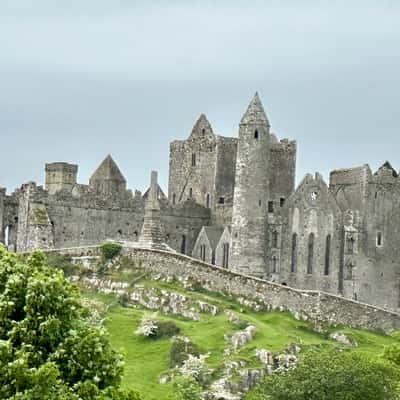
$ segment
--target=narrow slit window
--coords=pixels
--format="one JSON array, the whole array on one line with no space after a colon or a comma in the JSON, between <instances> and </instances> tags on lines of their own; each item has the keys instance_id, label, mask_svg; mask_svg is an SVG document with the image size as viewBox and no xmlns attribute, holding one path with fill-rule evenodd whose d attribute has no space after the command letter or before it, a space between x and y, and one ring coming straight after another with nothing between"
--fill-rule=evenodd
<instances>
[{"instance_id":1,"label":"narrow slit window","mask_svg":"<svg viewBox=\"0 0 400 400\"><path fill-rule=\"evenodd\" d=\"M254 133L254 138L257 139L258 139L259 135L258 130L255 130Z\"/></svg>"},{"instance_id":2,"label":"narrow slit window","mask_svg":"<svg viewBox=\"0 0 400 400\"><path fill-rule=\"evenodd\" d=\"M273 213L274 211L274 205L273 201L268 201L268 211L269 213Z\"/></svg>"},{"instance_id":3,"label":"narrow slit window","mask_svg":"<svg viewBox=\"0 0 400 400\"><path fill-rule=\"evenodd\" d=\"M382 232L377 232L376 243L376 244L378 247L382 246L383 242Z\"/></svg>"},{"instance_id":4,"label":"narrow slit window","mask_svg":"<svg viewBox=\"0 0 400 400\"><path fill-rule=\"evenodd\" d=\"M194 153L192 153L192 167L195 167L196 165L196 154Z\"/></svg>"}]
</instances>

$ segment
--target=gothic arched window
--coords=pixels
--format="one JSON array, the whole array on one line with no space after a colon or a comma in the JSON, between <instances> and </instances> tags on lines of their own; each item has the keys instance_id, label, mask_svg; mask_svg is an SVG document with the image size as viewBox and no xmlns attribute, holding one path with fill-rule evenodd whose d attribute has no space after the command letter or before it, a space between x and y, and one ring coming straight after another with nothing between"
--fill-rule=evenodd
<instances>
[{"instance_id":1,"label":"gothic arched window","mask_svg":"<svg viewBox=\"0 0 400 400\"><path fill-rule=\"evenodd\" d=\"M347 251L349 254L353 254L354 253L354 249L355 239L351 236L350 235L347 239Z\"/></svg>"},{"instance_id":2,"label":"gothic arched window","mask_svg":"<svg viewBox=\"0 0 400 400\"><path fill-rule=\"evenodd\" d=\"M276 256L273 256L272 259L272 273L277 273L278 271L278 260Z\"/></svg>"},{"instance_id":3,"label":"gothic arched window","mask_svg":"<svg viewBox=\"0 0 400 400\"><path fill-rule=\"evenodd\" d=\"M229 262L229 243L224 243L223 246L223 256L222 265L224 268L228 268Z\"/></svg>"},{"instance_id":4,"label":"gothic arched window","mask_svg":"<svg viewBox=\"0 0 400 400\"><path fill-rule=\"evenodd\" d=\"M297 233L293 233L292 238L291 258L291 271L292 273L296 272L297 268Z\"/></svg>"},{"instance_id":5,"label":"gothic arched window","mask_svg":"<svg viewBox=\"0 0 400 400\"><path fill-rule=\"evenodd\" d=\"M181 244L181 253L184 254L186 253L186 236L184 235L182 235Z\"/></svg>"},{"instance_id":6,"label":"gothic arched window","mask_svg":"<svg viewBox=\"0 0 400 400\"><path fill-rule=\"evenodd\" d=\"M329 275L330 271L330 260L331 242L331 236L329 233L326 238L325 255L325 266L324 273L325 275Z\"/></svg>"},{"instance_id":7,"label":"gothic arched window","mask_svg":"<svg viewBox=\"0 0 400 400\"><path fill-rule=\"evenodd\" d=\"M272 246L273 248L277 248L279 243L279 233L276 231L275 230L272 234Z\"/></svg>"},{"instance_id":8,"label":"gothic arched window","mask_svg":"<svg viewBox=\"0 0 400 400\"><path fill-rule=\"evenodd\" d=\"M310 233L308 240L308 251L307 270L307 274L311 274L313 273L314 255L314 233Z\"/></svg>"}]
</instances>

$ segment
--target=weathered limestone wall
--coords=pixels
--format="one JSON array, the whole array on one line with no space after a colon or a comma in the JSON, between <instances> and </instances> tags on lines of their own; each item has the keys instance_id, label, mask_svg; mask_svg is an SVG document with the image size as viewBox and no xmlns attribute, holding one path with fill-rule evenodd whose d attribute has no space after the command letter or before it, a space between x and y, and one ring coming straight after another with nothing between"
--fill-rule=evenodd
<instances>
[{"instance_id":1,"label":"weathered limestone wall","mask_svg":"<svg viewBox=\"0 0 400 400\"><path fill-rule=\"evenodd\" d=\"M290 141L287 139L283 139L278 142L274 135L271 135L271 143L269 165L268 174L269 172L269 200L274 202L274 208L276 209L282 206L283 204L293 192L295 188L296 158L296 151L297 147L295 141Z\"/></svg>"},{"instance_id":2,"label":"weathered limestone wall","mask_svg":"<svg viewBox=\"0 0 400 400\"><path fill-rule=\"evenodd\" d=\"M400 254L399 237L400 215L400 180L397 174L390 165L383 165L371 178L368 185L362 227L362 233L360 246L362 258L358 259L355 268L355 290L358 295L358 299L384 307L388 307L396 311L400 309Z\"/></svg>"},{"instance_id":3,"label":"weathered limestone wall","mask_svg":"<svg viewBox=\"0 0 400 400\"><path fill-rule=\"evenodd\" d=\"M362 212L365 201L366 189L367 184L371 177L372 173L368 165L363 165L363 166L352 168L335 170L330 173L330 180L329 184L330 190L335 197L339 205L343 211L350 209Z\"/></svg>"},{"instance_id":4,"label":"weathered limestone wall","mask_svg":"<svg viewBox=\"0 0 400 400\"><path fill-rule=\"evenodd\" d=\"M225 269L204 263L183 255L159 251L130 248L123 248L122 255L131 257L134 262L136 268L141 268L150 273L172 277L182 280L191 280L199 283L208 290L220 292L254 301L270 309L288 310L298 318L325 323L331 325L342 324L352 327L383 331L387 333L400 328L400 315L389 311L333 295L316 291L298 290L256 278L238 274ZM85 247L59 250L59 252L75 257L93 257L101 255L98 247Z\"/></svg>"},{"instance_id":5,"label":"weathered limestone wall","mask_svg":"<svg viewBox=\"0 0 400 400\"><path fill-rule=\"evenodd\" d=\"M201 115L194 126L190 137L186 140L173 141L170 145L169 174L169 198L172 205L191 199L206 207L212 207L215 201L215 174L217 154L216 146L217 146L216 138L208 121L204 115Z\"/></svg>"},{"instance_id":6,"label":"weathered limestone wall","mask_svg":"<svg viewBox=\"0 0 400 400\"><path fill-rule=\"evenodd\" d=\"M319 174L314 175L308 174L303 180L296 191L288 201L284 211L284 215L282 227L282 244L280 283L284 282L290 286L305 289L320 290L337 294L339 289L342 241L341 218L340 210L322 178Z\"/></svg>"}]
</instances>

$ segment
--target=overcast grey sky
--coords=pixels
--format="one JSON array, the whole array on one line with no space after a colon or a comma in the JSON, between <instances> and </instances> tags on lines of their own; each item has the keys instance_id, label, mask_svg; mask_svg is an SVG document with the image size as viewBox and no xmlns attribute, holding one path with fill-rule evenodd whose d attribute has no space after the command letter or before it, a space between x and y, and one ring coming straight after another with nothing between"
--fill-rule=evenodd
<instances>
[{"instance_id":1,"label":"overcast grey sky","mask_svg":"<svg viewBox=\"0 0 400 400\"><path fill-rule=\"evenodd\" d=\"M111 153L126 177L130 188L142 190L147 186L151 168L159 171L161 184L166 189L168 170L168 145L170 141L187 137L198 115L204 111L218 134L236 136L240 118L255 91L259 91L274 132L281 138L288 137L298 141L297 180L307 172L321 171L327 180L329 170L369 163L374 170L388 158L396 169L400 168L400 131L399 127L400 81L400 0L320 0L204 1L64 0L0 0L0 185L10 190L31 179L43 184L44 162L65 161L79 164L79 181L84 184L107 153Z\"/></svg>"}]
</instances>

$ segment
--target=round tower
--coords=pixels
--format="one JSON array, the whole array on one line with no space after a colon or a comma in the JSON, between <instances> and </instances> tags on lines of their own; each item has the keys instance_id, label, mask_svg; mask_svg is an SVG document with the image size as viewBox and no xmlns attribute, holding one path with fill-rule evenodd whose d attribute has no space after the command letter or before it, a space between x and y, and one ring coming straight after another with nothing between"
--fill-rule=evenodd
<instances>
[{"instance_id":1,"label":"round tower","mask_svg":"<svg viewBox=\"0 0 400 400\"><path fill-rule=\"evenodd\" d=\"M259 96L256 92L241 120L239 127L239 133L233 205L232 226L232 238L231 259L229 264L234 271L251 275L262 276L266 273L267 218L267 205L269 196L268 179L268 173L270 142L270 125Z\"/></svg>"}]
</instances>

